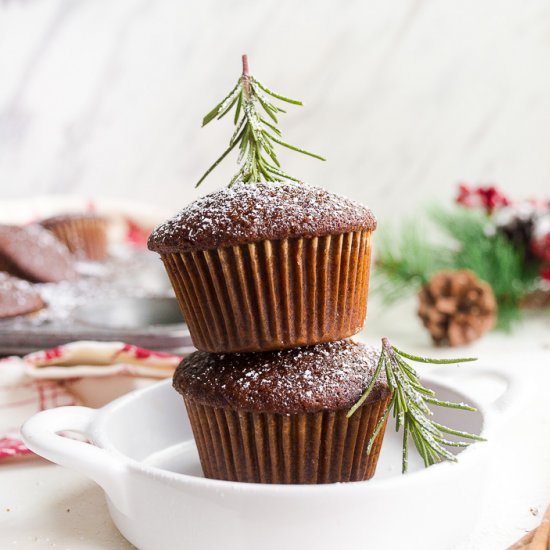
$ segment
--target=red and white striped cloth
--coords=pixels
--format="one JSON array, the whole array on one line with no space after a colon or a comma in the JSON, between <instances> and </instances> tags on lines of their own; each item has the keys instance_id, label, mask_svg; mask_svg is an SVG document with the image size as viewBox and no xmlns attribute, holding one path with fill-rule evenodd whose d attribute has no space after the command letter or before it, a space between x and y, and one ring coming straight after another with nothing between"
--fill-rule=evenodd
<instances>
[{"instance_id":1,"label":"red and white striped cloth","mask_svg":"<svg viewBox=\"0 0 550 550\"><path fill-rule=\"evenodd\" d=\"M90 406L99 406L126 392L161 378L170 377L181 360L181 356L147 350L119 342L102 342L82 341L30 354L22 358L11 357L0 360L0 459L32 453L22 443L19 432L20 427L30 416L39 411L59 406L83 404Z\"/></svg>"}]
</instances>

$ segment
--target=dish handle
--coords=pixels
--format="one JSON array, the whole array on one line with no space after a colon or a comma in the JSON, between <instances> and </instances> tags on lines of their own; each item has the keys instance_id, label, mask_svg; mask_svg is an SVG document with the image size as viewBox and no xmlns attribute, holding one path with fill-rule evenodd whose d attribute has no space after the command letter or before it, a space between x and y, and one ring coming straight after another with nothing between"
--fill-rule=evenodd
<instances>
[{"instance_id":1,"label":"dish handle","mask_svg":"<svg viewBox=\"0 0 550 550\"><path fill-rule=\"evenodd\" d=\"M127 469L124 463L116 458L111 452L84 441L75 440L64 436L61 432L74 431L89 437L90 428L98 411L91 408L79 406L65 406L41 411L33 416L22 425L21 432L22 438L28 448L37 454L55 463L75 470L87 476L100 485L106 492L117 508L122 512L127 514L128 506L128 500L125 488L125 482Z\"/></svg>"},{"instance_id":2,"label":"dish handle","mask_svg":"<svg viewBox=\"0 0 550 550\"><path fill-rule=\"evenodd\" d=\"M527 401L529 390L524 379L517 371L510 368L500 367L473 366L467 369L463 368L458 372L454 369L442 368L437 370L433 373L436 379L447 383L459 390L476 394L476 389L478 385L482 388L493 387L493 391L489 391L487 396L483 390L478 397L481 404L497 414L503 419L512 416L521 409Z\"/></svg>"}]
</instances>

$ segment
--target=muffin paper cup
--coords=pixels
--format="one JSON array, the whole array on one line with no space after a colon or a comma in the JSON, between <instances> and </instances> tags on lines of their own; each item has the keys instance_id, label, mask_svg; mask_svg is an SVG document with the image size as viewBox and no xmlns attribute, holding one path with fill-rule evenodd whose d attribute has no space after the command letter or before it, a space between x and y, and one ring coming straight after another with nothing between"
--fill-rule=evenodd
<instances>
[{"instance_id":1,"label":"muffin paper cup","mask_svg":"<svg viewBox=\"0 0 550 550\"><path fill-rule=\"evenodd\" d=\"M321 237L288 239L261 242L211 250L164 254L162 258L196 347L204 351L221 352L261 351L301 346L342 339L356 334L363 326L366 314L371 246L371 231L362 231Z\"/></svg>"},{"instance_id":2,"label":"muffin paper cup","mask_svg":"<svg viewBox=\"0 0 550 550\"><path fill-rule=\"evenodd\" d=\"M55 222L51 224L45 223L44 227L51 231L58 239L66 245L70 252L80 259L86 259L96 261L100 261L106 259L108 255L106 220L99 218L84 218L80 219L68 219Z\"/></svg>"},{"instance_id":3,"label":"muffin paper cup","mask_svg":"<svg viewBox=\"0 0 550 550\"><path fill-rule=\"evenodd\" d=\"M350 419L346 418L347 410L288 415L237 411L203 405L185 399L205 478L245 482L289 484L317 484L368 480L374 475L385 431L385 424L376 438L371 453L367 455L367 445L381 416L390 401L389 397L362 406Z\"/></svg>"}]
</instances>

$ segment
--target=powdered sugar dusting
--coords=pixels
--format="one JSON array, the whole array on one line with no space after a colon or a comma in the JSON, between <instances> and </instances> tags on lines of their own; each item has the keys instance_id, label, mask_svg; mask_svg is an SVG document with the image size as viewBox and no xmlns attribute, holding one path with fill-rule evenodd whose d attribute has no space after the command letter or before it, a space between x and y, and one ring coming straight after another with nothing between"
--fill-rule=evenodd
<instances>
[{"instance_id":1,"label":"powdered sugar dusting","mask_svg":"<svg viewBox=\"0 0 550 550\"><path fill-rule=\"evenodd\" d=\"M174 387L185 396L209 405L261 412L271 412L287 414L349 408L355 403L371 380L379 357L379 350L347 340L273 352L240 354L212 354L196 352L184 360L174 375ZM369 397L369 402L380 397L389 390L383 374Z\"/></svg>"},{"instance_id":2,"label":"powdered sugar dusting","mask_svg":"<svg viewBox=\"0 0 550 550\"><path fill-rule=\"evenodd\" d=\"M126 297L158 297L171 296L172 292L168 285L164 283L164 274L157 265L159 260L152 253L133 252L120 256L114 255L92 269L89 263L77 262L76 266L81 274L76 280L51 283L30 284L21 280L22 288L28 286L41 296L47 306L29 315L0 320L0 347L10 340L10 336L21 342L21 335L25 335L26 340L32 341L35 336L51 331L65 334L83 327L74 319L74 312L78 307L100 301L114 300ZM2 301L2 292L0 283L0 304ZM163 276L159 284L157 278ZM127 281L133 281L130 286Z\"/></svg>"},{"instance_id":3,"label":"powdered sugar dusting","mask_svg":"<svg viewBox=\"0 0 550 550\"><path fill-rule=\"evenodd\" d=\"M195 249L206 249L247 243L267 239L273 240L287 237L316 236L366 229L374 230L377 222L369 208L347 198L307 184L270 182L255 184L237 184L210 194L190 204L171 219L157 227L150 236L148 245L151 250L165 253Z\"/></svg>"},{"instance_id":4,"label":"powdered sugar dusting","mask_svg":"<svg viewBox=\"0 0 550 550\"><path fill-rule=\"evenodd\" d=\"M0 272L0 318L16 316L34 311L43 307L44 303L40 296L39 292L30 284L26 281L11 276L4 272Z\"/></svg>"}]
</instances>

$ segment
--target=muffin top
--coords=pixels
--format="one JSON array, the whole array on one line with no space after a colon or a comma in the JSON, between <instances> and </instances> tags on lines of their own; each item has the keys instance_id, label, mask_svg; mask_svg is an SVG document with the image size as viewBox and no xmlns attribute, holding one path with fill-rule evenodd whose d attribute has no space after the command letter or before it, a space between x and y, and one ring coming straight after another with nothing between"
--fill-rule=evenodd
<instances>
[{"instance_id":1,"label":"muffin top","mask_svg":"<svg viewBox=\"0 0 550 550\"><path fill-rule=\"evenodd\" d=\"M347 198L307 184L270 182L254 184L236 184L200 198L189 205L172 218L155 228L148 240L148 249L161 253L184 252L191 250L203 250L237 245L266 240L274 240L297 237L315 237L361 230L375 230L376 220L369 208Z\"/></svg>"},{"instance_id":2,"label":"muffin top","mask_svg":"<svg viewBox=\"0 0 550 550\"><path fill-rule=\"evenodd\" d=\"M36 282L58 282L64 280L72 280L76 278L76 273L71 255L66 247L54 237L50 231L38 225L20 226L0 225L0 263L2 268L19 277Z\"/></svg>"},{"instance_id":3,"label":"muffin top","mask_svg":"<svg viewBox=\"0 0 550 550\"><path fill-rule=\"evenodd\" d=\"M38 291L28 282L9 275L4 272L0 272L0 318L6 318L29 313L41 309L45 305Z\"/></svg>"},{"instance_id":4,"label":"muffin top","mask_svg":"<svg viewBox=\"0 0 550 550\"><path fill-rule=\"evenodd\" d=\"M360 397L371 380L379 358L379 350L350 340L342 340L305 347L260 353L214 354L198 351L185 358L174 372L173 387L185 397L205 405L244 411L285 414L311 413L326 410L349 409ZM367 403L389 395L389 388L383 371L368 398Z\"/></svg>"}]
</instances>

